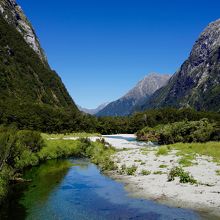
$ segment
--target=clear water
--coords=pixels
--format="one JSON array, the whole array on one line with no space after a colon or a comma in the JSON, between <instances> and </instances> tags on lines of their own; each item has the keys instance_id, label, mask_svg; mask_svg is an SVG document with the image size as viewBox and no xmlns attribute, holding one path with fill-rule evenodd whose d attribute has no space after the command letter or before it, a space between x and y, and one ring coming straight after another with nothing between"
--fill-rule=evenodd
<instances>
[{"instance_id":1,"label":"clear water","mask_svg":"<svg viewBox=\"0 0 220 220\"><path fill-rule=\"evenodd\" d=\"M25 175L27 179L32 179L31 183L17 185L14 190L13 195L3 208L0 214L0 219L14 219L18 220L22 219L39 220L115 220L129 219L132 220L136 219L157 220L193 220L200 219L198 214L190 210L177 208L173 208L153 202L149 200L137 199L129 197L122 184L115 181L100 173L99 169L93 164L86 160L79 160L69 159L71 160L50 161L40 166L29 170Z\"/></svg>"},{"instance_id":2,"label":"clear water","mask_svg":"<svg viewBox=\"0 0 220 220\"><path fill-rule=\"evenodd\" d=\"M137 145L137 147L156 147L159 145L157 144L152 142L136 141L138 140L134 137L129 137L117 135L117 136L106 135L103 137L113 139L125 140L132 144Z\"/></svg>"},{"instance_id":3,"label":"clear water","mask_svg":"<svg viewBox=\"0 0 220 220\"><path fill-rule=\"evenodd\" d=\"M107 138L120 139L125 140L131 142L136 142L136 138L132 137L118 136L120 135L116 136L112 136L108 135L110 136L107 135L103 136Z\"/></svg>"}]
</instances>

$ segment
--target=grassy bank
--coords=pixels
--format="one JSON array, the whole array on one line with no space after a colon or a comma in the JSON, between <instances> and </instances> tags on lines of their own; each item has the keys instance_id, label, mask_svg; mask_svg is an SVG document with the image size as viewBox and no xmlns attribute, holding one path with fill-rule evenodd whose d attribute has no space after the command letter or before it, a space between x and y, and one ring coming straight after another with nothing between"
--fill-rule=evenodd
<instances>
[{"instance_id":1,"label":"grassy bank","mask_svg":"<svg viewBox=\"0 0 220 220\"><path fill-rule=\"evenodd\" d=\"M5 130L0 132L0 143L2 143L0 150L1 150L0 171L0 203L5 196L6 196L10 180L16 180L16 176L21 175L23 171L23 169L27 167L36 166L45 161L54 159L72 157L85 157L90 158L92 162L100 166L101 170L109 170L115 169L115 165L111 160L111 155L113 155L115 151L114 149L103 141L92 142L87 138L91 134L84 134L84 133L80 135L81 138L77 140L65 140L61 139L62 135L55 135L60 138L56 139L47 139L52 135L40 135L39 133L31 131L25 131ZM78 137L79 133L74 135Z\"/></svg>"},{"instance_id":2,"label":"grassy bank","mask_svg":"<svg viewBox=\"0 0 220 220\"><path fill-rule=\"evenodd\" d=\"M178 150L178 155L182 156L187 159L188 156L188 160L193 159L193 156L198 155L208 156L213 158L214 161L220 163L220 142L207 142L205 143L177 143L170 145L168 145L168 148L171 149Z\"/></svg>"},{"instance_id":3,"label":"grassy bank","mask_svg":"<svg viewBox=\"0 0 220 220\"><path fill-rule=\"evenodd\" d=\"M58 134L52 134L42 133L41 136L45 139L57 139L70 138L74 137L73 138L75 137L76 138L83 138L96 137L100 137L102 136L98 133L91 133L81 132L79 133L74 133Z\"/></svg>"}]
</instances>

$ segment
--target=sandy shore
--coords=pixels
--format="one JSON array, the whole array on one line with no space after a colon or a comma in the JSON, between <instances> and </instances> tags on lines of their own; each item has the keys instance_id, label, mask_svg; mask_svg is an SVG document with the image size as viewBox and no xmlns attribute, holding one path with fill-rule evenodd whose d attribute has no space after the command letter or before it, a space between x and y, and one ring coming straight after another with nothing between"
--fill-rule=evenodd
<instances>
[{"instance_id":1,"label":"sandy shore","mask_svg":"<svg viewBox=\"0 0 220 220\"><path fill-rule=\"evenodd\" d=\"M176 155L177 151L170 151L168 155L157 156L155 147L152 147L135 145L135 143L125 143L129 141L114 138L116 139L110 140L108 136L105 140L106 140L118 149L129 148L126 150L120 151L114 156L114 160L119 169L123 166L130 167L134 165L138 167L134 175L130 176L125 174L121 175L117 172L110 173L111 177L126 184L126 189L130 192L132 196L155 200L172 206L193 209L203 213L213 215L213 219L220 219L220 176L216 174L216 170L220 170L220 165L212 162L212 158L198 155L194 161L195 165L188 167L184 167L184 170L189 172L199 183L194 185L180 183L178 178L171 182L167 182L167 176L172 167L179 166L178 160L181 158ZM141 175L143 169L152 173L148 175ZM121 136L128 137L128 135L118 135ZM151 149L146 151L146 148Z\"/></svg>"}]
</instances>

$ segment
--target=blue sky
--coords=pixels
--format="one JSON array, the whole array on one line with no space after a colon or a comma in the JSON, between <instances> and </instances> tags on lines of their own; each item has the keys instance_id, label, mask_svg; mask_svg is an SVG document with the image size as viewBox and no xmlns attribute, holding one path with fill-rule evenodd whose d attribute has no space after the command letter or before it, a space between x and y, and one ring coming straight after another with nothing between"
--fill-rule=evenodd
<instances>
[{"instance_id":1,"label":"blue sky","mask_svg":"<svg viewBox=\"0 0 220 220\"><path fill-rule=\"evenodd\" d=\"M114 100L123 95L147 74L151 72L166 73L174 73L188 56L193 44L201 32L206 26L210 22L220 18L220 1L214 0L117 0L39 0L35 1L25 0L16 0L22 7L34 27L48 58L50 66L56 70L61 77L70 94L76 103L84 107L93 108L104 102Z\"/></svg>"}]
</instances>

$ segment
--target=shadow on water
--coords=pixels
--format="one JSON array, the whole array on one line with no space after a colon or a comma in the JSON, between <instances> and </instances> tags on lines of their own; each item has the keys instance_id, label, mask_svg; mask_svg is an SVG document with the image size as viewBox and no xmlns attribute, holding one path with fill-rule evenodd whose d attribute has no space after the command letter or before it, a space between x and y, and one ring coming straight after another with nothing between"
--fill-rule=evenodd
<instances>
[{"instance_id":1,"label":"shadow on water","mask_svg":"<svg viewBox=\"0 0 220 220\"><path fill-rule=\"evenodd\" d=\"M6 210L0 215L0 219L14 219L19 220L23 219L46 220L115 220L129 219L159 220L172 220L176 219L187 220L195 220L200 219L199 215L191 210L174 208L159 204L149 200L137 199L129 197L124 188L123 184L116 182L101 174L98 168L93 164L86 160L78 160L71 159L67 160L50 161L38 167L33 168L25 173L25 178L34 180L30 183L17 185L14 190L18 193L12 195L9 201L5 203Z\"/></svg>"},{"instance_id":2,"label":"shadow on water","mask_svg":"<svg viewBox=\"0 0 220 220\"><path fill-rule=\"evenodd\" d=\"M26 218L27 214L27 210L32 207L39 203L43 204L43 203L47 201L48 197L53 189L59 184L66 174L68 170L72 165L70 161L64 160L66 161L58 160L52 160L54 161L49 161L43 164L38 167L34 167L25 172L24 177L25 179L32 180L31 183L20 183L12 185L7 200L3 204L0 210L0 220L6 219L11 220L22 220Z\"/></svg>"}]
</instances>

